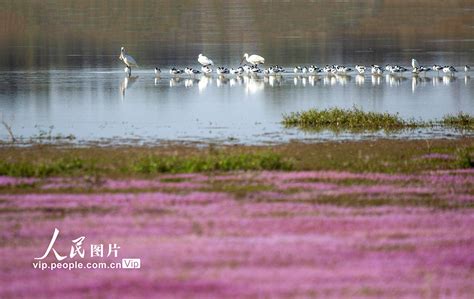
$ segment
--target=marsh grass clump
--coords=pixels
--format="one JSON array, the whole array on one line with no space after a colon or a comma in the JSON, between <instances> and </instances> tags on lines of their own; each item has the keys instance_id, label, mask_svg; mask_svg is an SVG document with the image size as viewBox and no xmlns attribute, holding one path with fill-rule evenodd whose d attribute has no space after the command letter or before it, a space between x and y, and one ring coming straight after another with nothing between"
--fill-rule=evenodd
<instances>
[{"instance_id":1,"label":"marsh grass clump","mask_svg":"<svg viewBox=\"0 0 474 299\"><path fill-rule=\"evenodd\" d=\"M474 130L474 117L466 113L460 112L459 114L455 115L448 115L444 116L441 122L444 126L453 128L458 129Z\"/></svg>"},{"instance_id":2,"label":"marsh grass clump","mask_svg":"<svg viewBox=\"0 0 474 299\"><path fill-rule=\"evenodd\" d=\"M200 172L223 171L256 170L292 170L292 164L289 160L283 159L280 155L269 152L267 153L255 153L225 154L217 153L205 156L179 157L181 156L155 156L151 155L141 159L134 163L132 168L134 172L146 174L161 173L187 173Z\"/></svg>"},{"instance_id":3,"label":"marsh grass clump","mask_svg":"<svg viewBox=\"0 0 474 299\"><path fill-rule=\"evenodd\" d=\"M78 158L61 158L57 160L46 162L25 161L19 162L14 162L0 161L0 175L19 177L44 177L56 175L69 175L79 171L85 170L84 161Z\"/></svg>"},{"instance_id":4,"label":"marsh grass clump","mask_svg":"<svg viewBox=\"0 0 474 299\"><path fill-rule=\"evenodd\" d=\"M467 149L461 149L457 151L457 162L459 167L462 168L473 168L474 166L474 159L471 151Z\"/></svg>"},{"instance_id":5,"label":"marsh grass clump","mask_svg":"<svg viewBox=\"0 0 474 299\"><path fill-rule=\"evenodd\" d=\"M409 121L403 120L400 116L387 113L369 112L362 111L360 108L354 107L351 109L331 108L322 110L312 109L301 112L294 112L288 115L283 115L283 124L288 127L299 127L303 129L328 129L336 131L342 130L357 131L373 131L384 130L389 131L417 127L416 121Z\"/></svg>"}]
</instances>

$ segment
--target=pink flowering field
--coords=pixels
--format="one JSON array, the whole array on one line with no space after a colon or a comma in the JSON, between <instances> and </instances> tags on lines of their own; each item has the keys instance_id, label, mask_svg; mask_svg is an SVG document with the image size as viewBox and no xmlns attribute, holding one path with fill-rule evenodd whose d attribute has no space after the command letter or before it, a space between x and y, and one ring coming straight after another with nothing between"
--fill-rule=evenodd
<instances>
[{"instance_id":1,"label":"pink flowering field","mask_svg":"<svg viewBox=\"0 0 474 299\"><path fill-rule=\"evenodd\" d=\"M81 178L24 178L0 177L1 237L0 298L297 298L474 298L474 170L433 171L409 174L354 173L337 171L249 172L234 172L218 174L189 174L159 175L152 179L105 179L93 181ZM56 228L60 231L53 248L64 258L63 262L119 262L124 258L140 258L140 269L35 269L33 265L45 252ZM118 256L91 256L91 244L119 244ZM72 240L83 237L84 257L70 255ZM57 262L52 250L41 262L50 263Z\"/></svg>"}]
</instances>

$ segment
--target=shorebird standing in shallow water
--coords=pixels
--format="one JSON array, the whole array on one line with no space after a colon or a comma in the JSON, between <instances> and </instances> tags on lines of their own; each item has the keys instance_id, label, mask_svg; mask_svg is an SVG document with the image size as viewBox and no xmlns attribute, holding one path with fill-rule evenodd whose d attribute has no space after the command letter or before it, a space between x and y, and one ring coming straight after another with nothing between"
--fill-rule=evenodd
<instances>
[{"instance_id":1,"label":"shorebird standing in shallow water","mask_svg":"<svg viewBox=\"0 0 474 299\"><path fill-rule=\"evenodd\" d=\"M393 66L392 66L390 70L390 73L395 74L402 74L408 70L405 67L397 65Z\"/></svg>"},{"instance_id":2,"label":"shorebird standing in shallow water","mask_svg":"<svg viewBox=\"0 0 474 299\"><path fill-rule=\"evenodd\" d=\"M336 70L338 74L340 74L344 75L351 71L352 71L352 69L348 67L344 66L337 66Z\"/></svg>"},{"instance_id":3,"label":"shorebird standing in shallow water","mask_svg":"<svg viewBox=\"0 0 474 299\"><path fill-rule=\"evenodd\" d=\"M465 65L464 70L465 72L469 72L470 70L470 66L469 65Z\"/></svg>"},{"instance_id":4,"label":"shorebird standing in shallow water","mask_svg":"<svg viewBox=\"0 0 474 299\"><path fill-rule=\"evenodd\" d=\"M445 74L450 74L452 77L456 71L457 73L457 70L452 66L444 66L443 69L442 69Z\"/></svg>"},{"instance_id":5,"label":"shorebird standing in shallow water","mask_svg":"<svg viewBox=\"0 0 474 299\"><path fill-rule=\"evenodd\" d=\"M231 74L237 75L241 75L245 72L244 71L243 67L239 67L235 69L232 68L230 71Z\"/></svg>"},{"instance_id":6,"label":"shorebird standing in shallow water","mask_svg":"<svg viewBox=\"0 0 474 299\"><path fill-rule=\"evenodd\" d=\"M201 69L201 70L204 74L208 74L212 73L212 69L208 66L203 66Z\"/></svg>"},{"instance_id":7,"label":"shorebird standing in shallow water","mask_svg":"<svg viewBox=\"0 0 474 299\"><path fill-rule=\"evenodd\" d=\"M360 74L365 74L366 68L365 66L357 65L356 64L355 68L358 72Z\"/></svg>"},{"instance_id":8,"label":"shorebird standing in shallow water","mask_svg":"<svg viewBox=\"0 0 474 299\"><path fill-rule=\"evenodd\" d=\"M201 65L205 67L206 66L214 65L213 61L207 57L200 53L198 56L198 61Z\"/></svg>"},{"instance_id":9,"label":"shorebird standing in shallow water","mask_svg":"<svg viewBox=\"0 0 474 299\"><path fill-rule=\"evenodd\" d=\"M260 64L264 64L265 60L264 58L258 55L254 54L249 56L249 54L247 53L245 53L242 58L241 63L245 60L249 63L254 66L256 66Z\"/></svg>"},{"instance_id":10,"label":"shorebird standing in shallow water","mask_svg":"<svg viewBox=\"0 0 474 299\"><path fill-rule=\"evenodd\" d=\"M216 72L218 75L222 75L229 74L229 70L225 67L217 67Z\"/></svg>"},{"instance_id":11,"label":"shorebird standing in shallow water","mask_svg":"<svg viewBox=\"0 0 474 299\"><path fill-rule=\"evenodd\" d=\"M137 67L138 69L138 66L135 60L132 56L126 54L125 52L125 48L123 47L121 47L121 53L119 57L119 58L129 69L130 77L131 75L131 68L133 67Z\"/></svg>"},{"instance_id":12,"label":"shorebird standing in shallow water","mask_svg":"<svg viewBox=\"0 0 474 299\"><path fill-rule=\"evenodd\" d=\"M128 66L126 66L124 70L124 72L128 75L126 76L131 77L131 68Z\"/></svg>"},{"instance_id":13,"label":"shorebird standing in shallow water","mask_svg":"<svg viewBox=\"0 0 474 299\"><path fill-rule=\"evenodd\" d=\"M312 65L308 68L308 72L311 74L320 73L321 71L317 66L313 65Z\"/></svg>"},{"instance_id":14,"label":"shorebird standing in shallow water","mask_svg":"<svg viewBox=\"0 0 474 299\"><path fill-rule=\"evenodd\" d=\"M170 69L170 74L173 75L179 75L185 72L182 70L177 69L174 67Z\"/></svg>"},{"instance_id":15,"label":"shorebird standing in shallow water","mask_svg":"<svg viewBox=\"0 0 474 299\"><path fill-rule=\"evenodd\" d=\"M438 76L439 76L439 72L444 68L442 66L438 65L434 64L436 65L433 65L431 69L434 71L437 71Z\"/></svg>"},{"instance_id":16,"label":"shorebird standing in shallow water","mask_svg":"<svg viewBox=\"0 0 474 299\"><path fill-rule=\"evenodd\" d=\"M374 75L382 75L383 73L383 69L378 65L372 65L371 68L371 74Z\"/></svg>"},{"instance_id":17,"label":"shorebird standing in shallow water","mask_svg":"<svg viewBox=\"0 0 474 299\"><path fill-rule=\"evenodd\" d=\"M159 77L161 73L161 70L157 67L155 67L154 72L156 77Z\"/></svg>"}]
</instances>

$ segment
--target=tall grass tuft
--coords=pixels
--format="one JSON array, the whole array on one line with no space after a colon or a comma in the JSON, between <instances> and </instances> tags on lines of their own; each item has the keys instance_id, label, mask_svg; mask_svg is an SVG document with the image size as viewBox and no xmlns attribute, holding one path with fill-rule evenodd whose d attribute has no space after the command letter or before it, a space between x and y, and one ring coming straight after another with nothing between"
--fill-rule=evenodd
<instances>
[{"instance_id":1,"label":"tall grass tuft","mask_svg":"<svg viewBox=\"0 0 474 299\"><path fill-rule=\"evenodd\" d=\"M365 112L355 106L351 109L331 108L322 110L312 109L301 112L294 112L288 115L283 115L283 124L288 127L299 127L303 129L328 129L337 131L342 130L357 131L398 130L406 128L417 127L416 121L407 121L396 115L387 113Z\"/></svg>"},{"instance_id":2,"label":"tall grass tuft","mask_svg":"<svg viewBox=\"0 0 474 299\"><path fill-rule=\"evenodd\" d=\"M444 116L442 120L442 124L447 127L451 127L457 129L461 129L474 130L474 117L466 113L460 112L459 114L455 115L448 115Z\"/></svg>"}]
</instances>

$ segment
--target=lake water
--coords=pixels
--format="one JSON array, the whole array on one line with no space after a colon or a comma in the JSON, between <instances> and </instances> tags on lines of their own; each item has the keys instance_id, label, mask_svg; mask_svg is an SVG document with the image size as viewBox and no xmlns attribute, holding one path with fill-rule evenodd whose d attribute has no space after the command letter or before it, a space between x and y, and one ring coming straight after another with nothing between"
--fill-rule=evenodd
<instances>
[{"instance_id":1,"label":"lake water","mask_svg":"<svg viewBox=\"0 0 474 299\"><path fill-rule=\"evenodd\" d=\"M398 113L405 118L436 119L448 113L464 112L474 114L474 73L463 73L464 64L474 65L474 3L470 1L421 1L402 5L399 1L163 1L156 3L145 1L91 1L84 3L69 1L0 1L0 104L2 119L10 125L15 135L27 139L41 136L74 135L78 142L109 141L117 143L175 141L211 141L257 144L293 140L349 139L382 136L386 134L309 133L281 127L282 114L312 108L345 107L358 106L365 110ZM285 66L290 73L280 78L260 76L256 78L215 77L173 78L164 73L158 80L152 72L157 65L165 72L171 67L197 67L197 55L202 52L219 64L235 68L244 52L257 53L266 58L266 65L277 64ZM379 77L351 75L347 76L295 76L290 72L295 65L356 64L400 64L408 67L413 56L424 65L453 64L461 71L454 77L433 73L414 78L409 72L401 77L385 76ZM443 137L456 135L460 132L432 129L405 132L388 136L398 138ZM122 45L141 65L131 78L126 77L118 57ZM1 139L9 138L3 126L0 132Z\"/></svg>"}]
</instances>

